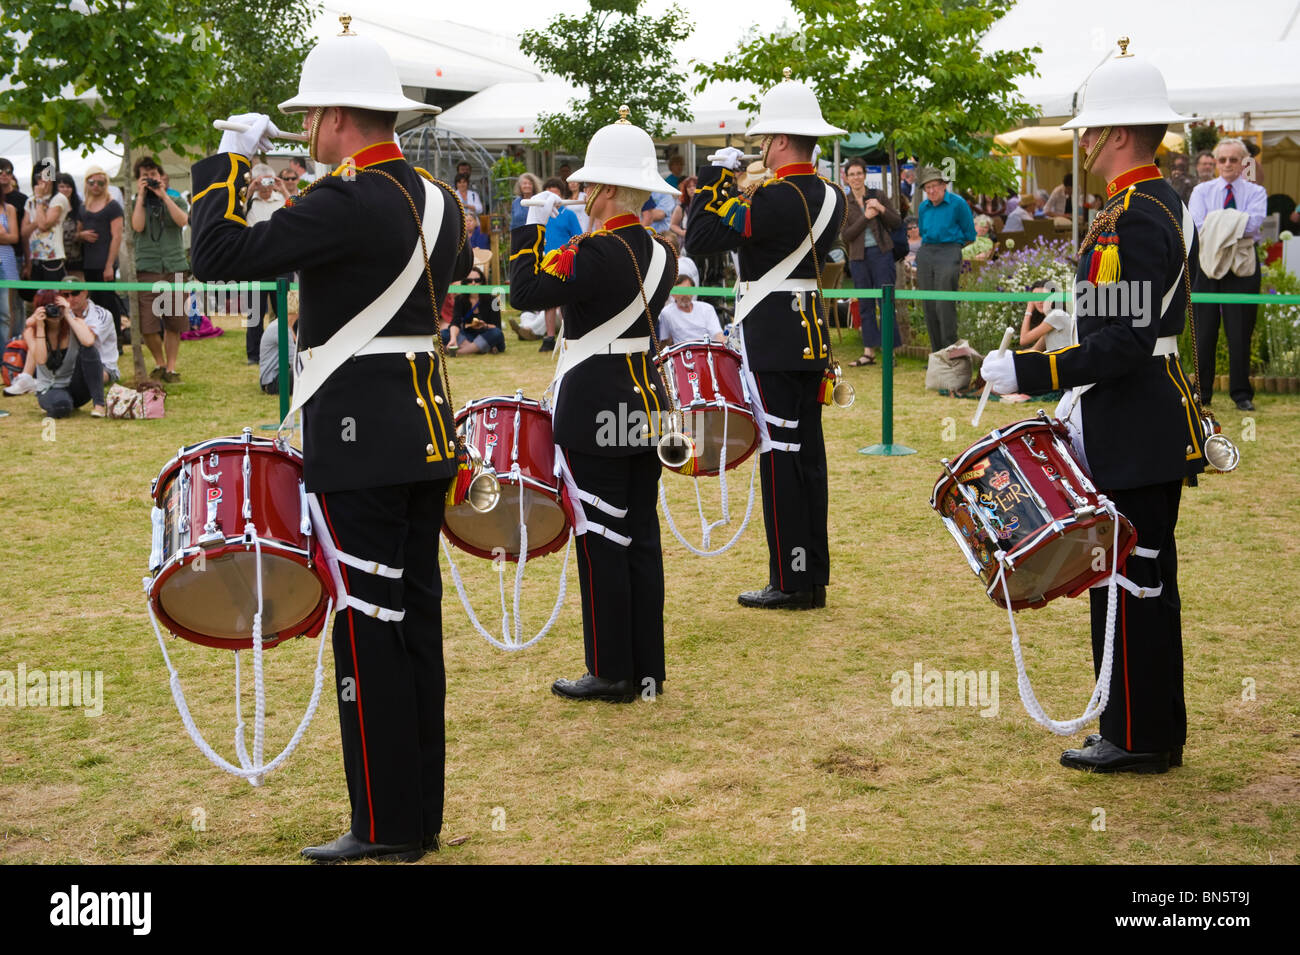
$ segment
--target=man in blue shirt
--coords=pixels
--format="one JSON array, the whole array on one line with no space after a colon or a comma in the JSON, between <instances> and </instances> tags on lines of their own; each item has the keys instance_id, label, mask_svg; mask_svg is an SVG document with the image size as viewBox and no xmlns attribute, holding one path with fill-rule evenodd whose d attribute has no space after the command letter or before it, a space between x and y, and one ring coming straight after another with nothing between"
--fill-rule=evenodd
<instances>
[{"instance_id":1,"label":"man in blue shirt","mask_svg":"<svg viewBox=\"0 0 1300 955\"><path fill-rule=\"evenodd\" d=\"M669 193L651 193L650 197L642 207L642 223L661 235L667 235L670 229L672 214L676 204L676 197Z\"/></svg>"},{"instance_id":2,"label":"man in blue shirt","mask_svg":"<svg viewBox=\"0 0 1300 955\"><path fill-rule=\"evenodd\" d=\"M563 246L571 240L582 234L583 230L577 216L571 209L561 206L557 206L552 218L547 222L544 231L544 242L543 255ZM545 311L545 335L538 351L549 352L554 350L560 317L560 308L550 308ZM544 182L543 190L553 193L562 199L566 197L565 181L558 177L551 177Z\"/></svg>"},{"instance_id":3,"label":"man in blue shirt","mask_svg":"<svg viewBox=\"0 0 1300 955\"><path fill-rule=\"evenodd\" d=\"M918 289L923 290L957 291L962 247L974 241L976 235L971 210L959 195L949 191L941 173L933 167L926 166L921 169L916 182L926 196L918 205L918 220L922 244L916 259ZM926 299L924 303L924 313L932 351L937 351L957 341L956 303L952 301L937 301Z\"/></svg>"}]
</instances>

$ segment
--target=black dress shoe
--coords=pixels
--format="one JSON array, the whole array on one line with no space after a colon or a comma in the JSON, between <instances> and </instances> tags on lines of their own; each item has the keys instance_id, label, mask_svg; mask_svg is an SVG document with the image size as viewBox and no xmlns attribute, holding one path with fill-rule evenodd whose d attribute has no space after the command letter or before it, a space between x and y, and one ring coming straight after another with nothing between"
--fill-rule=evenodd
<instances>
[{"instance_id":1,"label":"black dress shoe","mask_svg":"<svg viewBox=\"0 0 1300 955\"><path fill-rule=\"evenodd\" d=\"M424 856L426 849L420 844L388 845L365 842L349 831L332 842L303 849L300 854L310 861L327 864L369 859L384 861L414 862Z\"/></svg>"},{"instance_id":2,"label":"black dress shoe","mask_svg":"<svg viewBox=\"0 0 1300 955\"><path fill-rule=\"evenodd\" d=\"M810 609L825 607L825 588L819 584L810 590L802 591L786 592L769 584L760 591L747 591L739 595L738 601L742 606L769 609Z\"/></svg>"},{"instance_id":3,"label":"black dress shoe","mask_svg":"<svg viewBox=\"0 0 1300 955\"><path fill-rule=\"evenodd\" d=\"M552 336L546 336L542 338L542 343L539 348L539 352L549 352L554 351L556 344L556 339Z\"/></svg>"},{"instance_id":4,"label":"black dress shoe","mask_svg":"<svg viewBox=\"0 0 1300 955\"><path fill-rule=\"evenodd\" d=\"M1167 751L1150 753L1130 752L1104 739L1080 749L1066 750L1059 761L1066 767L1101 773L1130 772L1149 774L1167 772L1170 764L1170 755Z\"/></svg>"},{"instance_id":5,"label":"black dress shoe","mask_svg":"<svg viewBox=\"0 0 1300 955\"><path fill-rule=\"evenodd\" d=\"M574 700L597 700L616 703L633 703L639 694L639 687L630 679L614 681L588 674L577 680L559 679L552 684L552 691L555 695Z\"/></svg>"},{"instance_id":6,"label":"black dress shoe","mask_svg":"<svg viewBox=\"0 0 1300 955\"><path fill-rule=\"evenodd\" d=\"M1243 399L1236 402L1236 407L1242 411L1255 411L1256 409L1251 399Z\"/></svg>"},{"instance_id":7,"label":"black dress shoe","mask_svg":"<svg viewBox=\"0 0 1300 955\"><path fill-rule=\"evenodd\" d=\"M1183 765L1182 758L1183 747L1181 746L1172 747L1169 752L1169 763L1170 767L1180 767ZM1083 744L1084 749L1097 745L1104 739L1101 734L1091 734L1085 737Z\"/></svg>"}]
</instances>

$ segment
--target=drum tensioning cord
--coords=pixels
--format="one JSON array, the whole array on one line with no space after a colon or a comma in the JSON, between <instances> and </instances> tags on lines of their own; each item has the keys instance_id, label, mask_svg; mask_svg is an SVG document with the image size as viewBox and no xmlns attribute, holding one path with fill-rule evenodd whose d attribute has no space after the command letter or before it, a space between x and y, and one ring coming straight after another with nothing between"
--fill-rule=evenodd
<instances>
[{"instance_id":1,"label":"drum tensioning cord","mask_svg":"<svg viewBox=\"0 0 1300 955\"><path fill-rule=\"evenodd\" d=\"M719 396L718 403L723 416L723 433L719 458L720 496L723 516L719 521L709 524L704 517L702 501L699 489L700 476L693 477L702 532L702 549L698 549L685 539L676 526L668 506L665 481L661 478L659 485L661 509L671 531L680 543L697 556L708 557L718 556L731 548L739 539L747 527L751 516L755 493L755 477L758 461L757 455L752 466L748 501L744 518L738 530L726 544L715 550L710 550L712 530L730 522L728 483L726 473L726 462L728 427L730 414L726 406L725 398Z\"/></svg>"},{"instance_id":2,"label":"drum tensioning cord","mask_svg":"<svg viewBox=\"0 0 1300 955\"><path fill-rule=\"evenodd\" d=\"M1001 585L1008 612L1012 636L1012 648L1017 670L1017 685L1021 701L1027 713L1037 722L1057 735L1066 736L1073 735L1094 719L1098 718L1107 706L1113 665L1114 633L1117 605L1117 585L1120 517L1114 504L1102 495L1098 497L1099 504L1111 517L1115 530L1112 552L1112 566L1108 584L1106 622L1102 660L1095 687L1083 714L1073 720L1057 721L1049 717L1035 696L1026 670L1007 581L1007 565L1005 561L1005 551L998 550L999 569L994 582Z\"/></svg>"},{"instance_id":3,"label":"drum tensioning cord","mask_svg":"<svg viewBox=\"0 0 1300 955\"><path fill-rule=\"evenodd\" d=\"M253 754L250 759L245 742L241 698L239 651L235 651L235 702L236 716L235 749L241 766L235 766L218 754L199 731L189 710L178 672L171 661L150 600L146 606L169 673L169 683L174 701L186 729L194 743L213 765L233 775L248 780L252 786L260 786L266 775L278 768L298 746L318 707L324 679L323 657L326 640L324 634L333 614L333 599L329 601L322 626L312 692L307 709L299 725L281 753L269 763L262 764L265 723L265 698L262 631L263 615L263 581L261 540L253 523L249 521L244 530L245 539L254 544L257 576L257 609L254 615L251 638L254 658L254 688L255 702ZM144 578L146 589L150 578Z\"/></svg>"},{"instance_id":4,"label":"drum tensioning cord","mask_svg":"<svg viewBox=\"0 0 1300 955\"><path fill-rule=\"evenodd\" d=\"M498 572L502 619L502 639L498 640L482 625L473 609L458 569L451 555L452 546L444 533L442 537L450 574L460 599L475 630L493 646L509 652L525 649L540 641L551 629L559 615L567 591L567 568L574 535L570 529L558 586L557 599L548 620L539 632L527 640L523 640L520 613L520 597L524 568L528 559L527 526L524 517L524 493L519 466L515 461L509 473L519 491L519 523L520 541L513 595L514 635L510 634L510 616L507 610L504 589L504 568ZM516 420L516 429L520 426Z\"/></svg>"}]
</instances>

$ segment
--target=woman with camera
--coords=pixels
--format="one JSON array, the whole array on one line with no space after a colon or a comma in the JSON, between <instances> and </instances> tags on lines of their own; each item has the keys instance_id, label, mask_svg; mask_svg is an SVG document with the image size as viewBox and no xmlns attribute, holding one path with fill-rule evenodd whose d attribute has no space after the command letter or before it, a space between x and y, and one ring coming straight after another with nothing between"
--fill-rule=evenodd
<instances>
[{"instance_id":1,"label":"woman with camera","mask_svg":"<svg viewBox=\"0 0 1300 955\"><path fill-rule=\"evenodd\" d=\"M487 295L473 294L459 294L455 298L453 325L459 329L459 347L456 353L462 355L503 352L505 347L499 307L494 307L495 299ZM480 268L475 265L461 284L484 285L485 278Z\"/></svg>"},{"instance_id":2,"label":"woman with camera","mask_svg":"<svg viewBox=\"0 0 1300 955\"><path fill-rule=\"evenodd\" d=\"M33 196L27 200L25 215L22 220L22 234L29 251L24 269L24 277L36 281L59 281L66 275L63 235L63 221L70 211L69 199L56 189L52 162L47 159L37 163L33 170L32 180Z\"/></svg>"},{"instance_id":3,"label":"woman with camera","mask_svg":"<svg viewBox=\"0 0 1300 955\"><path fill-rule=\"evenodd\" d=\"M76 314L68 298L51 290L41 290L35 296L36 312L26 320L24 335L35 370L37 400L43 411L51 418L64 418L88 401L92 402L91 417L105 417L104 371L94 332L83 318ZM85 297L85 291L74 293Z\"/></svg>"}]
</instances>

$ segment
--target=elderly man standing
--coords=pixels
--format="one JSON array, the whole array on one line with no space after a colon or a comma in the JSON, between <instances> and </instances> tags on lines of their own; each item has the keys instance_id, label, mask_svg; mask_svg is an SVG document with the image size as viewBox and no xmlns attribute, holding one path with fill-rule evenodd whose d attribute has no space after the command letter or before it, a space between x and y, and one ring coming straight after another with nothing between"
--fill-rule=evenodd
<instances>
[{"instance_id":1,"label":"elderly man standing","mask_svg":"<svg viewBox=\"0 0 1300 955\"><path fill-rule=\"evenodd\" d=\"M958 194L949 191L942 175L935 167L925 166L916 177L925 197L918 205L918 220L922 245L916 260L918 288L922 290L957 291L962 248L975 240L976 236L972 214L968 205ZM957 341L956 302L925 299L924 304L925 318L932 351L937 351Z\"/></svg>"},{"instance_id":2,"label":"elderly man standing","mask_svg":"<svg viewBox=\"0 0 1300 955\"><path fill-rule=\"evenodd\" d=\"M1261 286L1260 272L1254 250L1239 267L1244 274L1213 267L1206 259L1219 258L1222 247L1246 238L1257 243L1266 210L1266 189L1241 177L1248 151L1241 139L1227 138L1220 140L1213 151L1220 177L1195 186L1188 205L1197 230L1202 236L1202 267L1195 274L1194 292L1258 294ZM1229 348L1229 394L1239 410L1254 411L1253 390L1249 382L1251 342L1258 312L1258 305L1195 303L1194 308L1201 375L1200 384L1202 403L1209 406L1213 392L1215 361L1221 316ZM1244 213L1244 225L1240 215L1218 215L1226 209Z\"/></svg>"}]
</instances>

